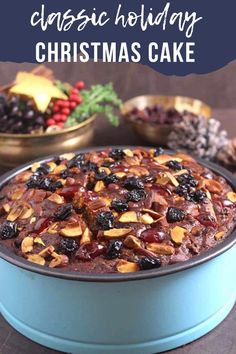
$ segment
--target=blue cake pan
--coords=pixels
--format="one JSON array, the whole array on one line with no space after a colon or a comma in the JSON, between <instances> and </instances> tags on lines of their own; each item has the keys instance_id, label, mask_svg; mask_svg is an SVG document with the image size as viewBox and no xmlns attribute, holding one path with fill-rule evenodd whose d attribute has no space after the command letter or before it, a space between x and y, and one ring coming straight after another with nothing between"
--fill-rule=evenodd
<instances>
[{"instance_id":1,"label":"blue cake pan","mask_svg":"<svg viewBox=\"0 0 236 354\"><path fill-rule=\"evenodd\" d=\"M7 321L17 330L30 339L43 345L63 352L77 354L151 354L169 350L193 341L207 333L223 321L235 304L236 298L236 233L234 230L223 242L214 248L187 261L157 269L125 274L89 274L52 269L31 263L15 255L2 245L0 247L0 311ZM236 191L236 180L231 174L219 166L199 160L199 162L225 178ZM30 167L32 162L3 175L0 179L0 188L18 173ZM43 163L51 158L39 159Z\"/></svg>"}]
</instances>

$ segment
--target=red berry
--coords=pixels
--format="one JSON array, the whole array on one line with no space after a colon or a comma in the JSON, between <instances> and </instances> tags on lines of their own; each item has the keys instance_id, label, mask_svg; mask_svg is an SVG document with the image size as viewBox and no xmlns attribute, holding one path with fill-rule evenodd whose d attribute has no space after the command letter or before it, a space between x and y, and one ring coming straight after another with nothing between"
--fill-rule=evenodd
<instances>
[{"instance_id":1,"label":"red berry","mask_svg":"<svg viewBox=\"0 0 236 354\"><path fill-rule=\"evenodd\" d=\"M62 112L64 115L69 115L70 113L70 109L68 108L64 108L63 107Z\"/></svg>"},{"instance_id":2,"label":"red berry","mask_svg":"<svg viewBox=\"0 0 236 354\"><path fill-rule=\"evenodd\" d=\"M55 114L53 117L53 118L55 121L56 122L60 122L61 120L61 114Z\"/></svg>"},{"instance_id":3,"label":"red berry","mask_svg":"<svg viewBox=\"0 0 236 354\"><path fill-rule=\"evenodd\" d=\"M79 105L82 101L82 97L81 96L77 96L76 100L75 100Z\"/></svg>"},{"instance_id":4,"label":"red berry","mask_svg":"<svg viewBox=\"0 0 236 354\"><path fill-rule=\"evenodd\" d=\"M54 105L53 110L54 113L58 113L60 111L60 107L58 105Z\"/></svg>"},{"instance_id":5,"label":"red berry","mask_svg":"<svg viewBox=\"0 0 236 354\"><path fill-rule=\"evenodd\" d=\"M68 108L70 104L69 101L65 100L65 102L64 100L62 105L61 103L61 107L66 108Z\"/></svg>"},{"instance_id":6,"label":"red berry","mask_svg":"<svg viewBox=\"0 0 236 354\"><path fill-rule=\"evenodd\" d=\"M77 89L80 90L84 88L85 86L85 85L84 81L78 81L75 86L76 86Z\"/></svg>"},{"instance_id":7,"label":"red berry","mask_svg":"<svg viewBox=\"0 0 236 354\"><path fill-rule=\"evenodd\" d=\"M69 100L72 101L78 102L77 101L78 95L76 94L72 94L69 96Z\"/></svg>"},{"instance_id":8,"label":"red berry","mask_svg":"<svg viewBox=\"0 0 236 354\"><path fill-rule=\"evenodd\" d=\"M71 91L71 94L74 94L78 95L79 91L77 88L73 88Z\"/></svg>"},{"instance_id":9,"label":"red berry","mask_svg":"<svg viewBox=\"0 0 236 354\"><path fill-rule=\"evenodd\" d=\"M64 127L64 123L62 122L60 122L56 125L59 127L63 129Z\"/></svg>"},{"instance_id":10,"label":"red berry","mask_svg":"<svg viewBox=\"0 0 236 354\"><path fill-rule=\"evenodd\" d=\"M78 104L74 101L73 101L71 102L70 103L70 108L75 109L73 108L77 108L76 107Z\"/></svg>"},{"instance_id":11,"label":"red berry","mask_svg":"<svg viewBox=\"0 0 236 354\"><path fill-rule=\"evenodd\" d=\"M61 122L66 122L67 120L68 116L64 114L61 114Z\"/></svg>"},{"instance_id":12,"label":"red berry","mask_svg":"<svg viewBox=\"0 0 236 354\"><path fill-rule=\"evenodd\" d=\"M56 123L54 119L51 118L47 120L47 125L50 126L55 125L55 123Z\"/></svg>"},{"instance_id":13,"label":"red berry","mask_svg":"<svg viewBox=\"0 0 236 354\"><path fill-rule=\"evenodd\" d=\"M58 106L63 106L65 101L63 100L59 100L56 102Z\"/></svg>"}]
</instances>

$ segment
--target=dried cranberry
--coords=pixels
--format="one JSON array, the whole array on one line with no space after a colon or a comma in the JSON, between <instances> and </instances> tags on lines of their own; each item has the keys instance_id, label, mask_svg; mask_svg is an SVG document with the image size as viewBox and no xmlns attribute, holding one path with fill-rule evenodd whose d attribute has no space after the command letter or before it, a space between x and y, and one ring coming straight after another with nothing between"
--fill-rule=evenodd
<instances>
[{"instance_id":1,"label":"dried cranberry","mask_svg":"<svg viewBox=\"0 0 236 354\"><path fill-rule=\"evenodd\" d=\"M17 236L18 232L17 228L17 224L13 222L9 221L5 221L0 227L0 239L4 240L9 239L11 239Z\"/></svg>"},{"instance_id":2,"label":"dried cranberry","mask_svg":"<svg viewBox=\"0 0 236 354\"><path fill-rule=\"evenodd\" d=\"M197 218L198 221L203 225L207 227L211 227L216 228L217 226L217 222L215 218L213 216L205 214L200 214Z\"/></svg>"},{"instance_id":3,"label":"dried cranberry","mask_svg":"<svg viewBox=\"0 0 236 354\"><path fill-rule=\"evenodd\" d=\"M102 245L101 245L94 241L94 242L80 246L76 253L76 259L84 261L89 261L97 257L98 256L105 254L106 250L106 247Z\"/></svg>"},{"instance_id":4,"label":"dried cranberry","mask_svg":"<svg viewBox=\"0 0 236 354\"><path fill-rule=\"evenodd\" d=\"M139 237L143 240L142 241L150 243L160 243L164 240L166 235L165 232L154 228L150 228L142 232L141 236Z\"/></svg>"},{"instance_id":5,"label":"dried cranberry","mask_svg":"<svg viewBox=\"0 0 236 354\"><path fill-rule=\"evenodd\" d=\"M147 270L151 269L158 268L161 266L161 262L159 258L148 257L144 257L139 260L139 265L141 270Z\"/></svg>"},{"instance_id":6,"label":"dried cranberry","mask_svg":"<svg viewBox=\"0 0 236 354\"><path fill-rule=\"evenodd\" d=\"M41 233L42 231L48 227L51 221L51 219L49 218L42 218L40 219L36 222L36 223L34 227L34 231L38 232L36 233Z\"/></svg>"},{"instance_id":7,"label":"dried cranberry","mask_svg":"<svg viewBox=\"0 0 236 354\"><path fill-rule=\"evenodd\" d=\"M116 241L110 241L107 251L106 256L109 259L114 259L118 257L119 257L121 250L123 246L123 245L122 241L118 240L114 240Z\"/></svg>"},{"instance_id":8,"label":"dried cranberry","mask_svg":"<svg viewBox=\"0 0 236 354\"><path fill-rule=\"evenodd\" d=\"M173 207L169 207L167 211L166 218L168 223L171 223L183 221L185 217L185 212L183 210Z\"/></svg>"},{"instance_id":9,"label":"dried cranberry","mask_svg":"<svg viewBox=\"0 0 236 354\"><path fill-rule=\"evenodd\" d=\"M68 201L72 200L76 192L78 192L78 188L80 187L77 186L68 186L70 187L65 187L60 191L60 195L62 196Z\"/></svg>"}]
</instances>

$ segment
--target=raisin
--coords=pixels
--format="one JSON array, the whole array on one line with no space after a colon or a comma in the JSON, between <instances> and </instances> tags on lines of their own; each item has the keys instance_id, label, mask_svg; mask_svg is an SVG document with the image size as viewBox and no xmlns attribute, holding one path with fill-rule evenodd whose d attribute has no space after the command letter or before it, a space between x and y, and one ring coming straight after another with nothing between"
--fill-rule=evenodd
<instances>
[{"instance_id":1,"label":"raisin","mask_svg":"<svg viewBox=\"0 0 236 354\"><path fill-rule=\"evenodd\" d=\"M176 222L183 221L185 217L185 212L183 210L173 207L169 207L167 211L166 218L168 222L168 223L172 223Z\"/></svg>"},{"instance_id":2,"label":"raisin","mask_svg":"<svg viewBox=\"0 0 236 354\"><path fill-rule=\"evenodd\" d=\"M168 161L166 164L166 166L175 171L178 171L183 169L183 167L179 162L175 160L170 160L172 161Z\"/></svg>"},{"instance_id":3,"label":"raisin","mask_svg":"<svg viewBox=\"0 0 236 354\"><path fill-rule=\"evenodd\" d=\"M104 171L100 171L95 174L95 178L97 181L101 181L105 179L107 176L106 172Z\"/></svg>"},{"instance_id":4,"label":"raisin","mask_svg":"<svg viewBox=\"0 0 236 354\"><path fill-rule=\"evenodd\" d=\"M127 193L126 197L128 201L137 202L138 202L146 197L146 194L144 190L140 189L137 190L135 189Z\"/></svg>"},{"instance_id":5,"label":"raisin","mask_svg":"<svg viewBox=\"0 0 236 354\"><path fill-rule=\"evenodd\" d=\"M69 170L63 170L60 174L60 178L65 179L69 177L70 175L70 174Z\"/></svg>"},{"instance_id":6,"label":"raisin","mask_svg":"<svg viewBox=\"0 0 236 354\"><path fill-rule=\"evenodd\" d=\"M34 174L33 174L26 183L26 186L29 188L38 188L40 184L41 180L38 175Z\"/></svg>"},{"instance_id":7,"label":"raisin","mask_svg":"<svg viewBox=\"0 0 236 354\"><path fill-rule=\"evenodd\" d=\"M41 164L39 168L37 168L36 172L39 172L43 174L44 175L50 174L49 173L51 169L50 166L46 163L42 163L44 164Z\"/></svg>"},{"instance_id":8,"label":"raisin","mask_svg":"<svg viewBox=\"0 0 236 354\"><path fill-rule=\"evenodd\" d=\"M109 153L109 157L110 157L116 160L119 160L123 158L125 154L124 153L122 149L111 149L113 150Z\"/></svg>"},{"instance_id":9,"label":"raisin","mask_svg":"<svg viewBox=\"0 0 236 354\"><path fill-rule=\"evenodd\" d=\"M5 221L0 227L0 237L2 240L11 239L17 236L18 232L17 228L17 224L13 222L7 221Z\"/></svg>"},{"instance_id":10,"label":"raisin","mask_svg":"<svg viewBox=\"0 0 236 354\"><path fill-rule=\"evenodd\" d=\"M175 193L179 195L180 196L187 196L187 194L188 194L190 190L190 186L188 185L180 185L175 189Z\"/></svg>"},{"instance_id":11,"label":"raisin","mask_svg":"<svg viewBox=\"0 0 236 354\"><path fill-rule=\"evenodd\" d=\"M57 210L54 216L54 219L57 221L61 221L65 220L69 217L71 216L73 208L71 204L66 204L68 205L64 205Z\"/></svg>"},{"instance_id":12,"label":"raisin","mask_svg":"<svg viewBox=\"0 0 236 354\"><path fill-rule=\"evenodd\" d=\"M146 183L154 183L156 181L156 177L152 175L147 175L149 176L145 176L143 179L143 182Z\"/></svg>"},{"instance_id":13,"label":"raisin","mask_svg":"<svg viewBox=\"0 0 236 354\"><path fill-rule=\"evenodd\" d=\"M114 259L118 257L119 257L120 253L122 249L123 245L122 241L118 240L114 240L116 241L110 241L107 251L106 256L106 258L110 259Z\"/></svg>"},{"instance_id":14,"label":"raisin","mask_svg":"<svg viewBox=\"0 0 236 354\"><path fill-rule=\"evenodd\" d=\"M117 199L116 199L112 201L111 206L116 212L124 212L128 210L128 203L124 201Z\"/></svg>"},{"instance_id":15,"label":"raisin","mask_svg":"<svg viewBox=\"0 0 236 354\"><path fill-rule=\"evenodd\" d=\"M60 165L62 161L61 157L59 156L55 156L53 160L56 165Z\"/></svg>"},{"instance_id":16,"label":"raisin","mask_svg":"<svg viewBox=\"0 0 236 354\"><path fill-rule=\"evenodd\" d=\"M78 249L78 245L76 241L73 239L67 238L63 238L60 243L59 248L60 251L67 254L71 254L72 253Z\"/></svg>"},{"instance_id":17,"label":"raisin","mask_svg":"<svg viewBox=\"0 0 236 354\"><path fill-rule=\"evenodd\" d=\"M161 262L159 258L145 257L139 260L139 265L141 270L147 270L155 268L159 268L161 266Z\"/></svg>"},{"instance_id":18,"label":"raisin","mask_svg":"<svg viewBox=\"0 0 236 354\"><path fill-rule=\"evenodd\" d=\"M188 173L184 173L186 174L183 174L177 177L177 180L180 184L185 186L196 187L198 184L197 180L190 174Z\"/></svg>"},{"instance_id":19,"label":"raisin","mask_svg":"<svg viewBox=\"0 0 236 354\"><path fill-rule=\"evenodd\" d=\"M130 177L126 178L126 179L124 183L124 187L129 190L140 189L144 189L144 184L140 178L136 177Z\"/></svg>"},{"instance_id":20,"label":"raisin","mask_svg":"<svg viewBox=\"0 0 236 354\"><path fill-rule=\"evenodd\" d=\"M80 168L81 166L84 162L85 155L81 153L82 154L78 154L71 159L68 163L68 167L71 168L76 167Z\"/></svg>"},{"instance_id":21,"label":"raisin","mask_svg":"<svg viewBox=\"0 0 236 354\"><path fill-rule=\"evenodd\" d=\"M164 153L164 149L160 147L159 147L155 149L154 154L155 157L158 156L162 155Z\"/></svg>"},{"instance_id":22,"label":"raisin","mask_svg":"<svg viewBox=\"0 0 236 354\"><path fill-rule=\"evenodd\" d=\"M202 203L207 197L206 193L202 190L198 190L198 191L188 194L186 197L187 200L197 203Z\"/></svg>"},{"instance_id":23,"label":"raisin","mask_svg":"<svg viewBox=\"0 0 236 354\"><path fill-rule=\"evenodd\" d=\"M114 224L115 220L113 215L112 212L108 211L102 211L97 214L97 225L99 229L106 230L110 229L114 227Z\"/></svg>"},{"instance_id":24,"label":"raisin","mask_svg":"<svg viewBox=\"0 0 236 354\"><path fill-rule=\"evenodd\" d=\"M106 177L104 180L105 184L108 185L112 183L114 183L118 182L118 178L115 174L111 174L107 176Z\"/></svg>"}]
</instances>

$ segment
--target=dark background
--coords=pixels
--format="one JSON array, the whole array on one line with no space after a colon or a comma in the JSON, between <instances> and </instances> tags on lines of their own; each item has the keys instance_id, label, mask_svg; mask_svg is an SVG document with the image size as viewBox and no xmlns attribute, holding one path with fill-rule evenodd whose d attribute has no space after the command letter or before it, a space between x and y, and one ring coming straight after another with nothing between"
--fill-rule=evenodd
<instances>
[{"instance_id":1,"label":"dark background","mask_svg":"<svg viewBox=\"0 0 236 354\"><path fill-rule=\"evenodd\" d=\"M198 98L206 102L214 108L236 108L236 61L233 61L223 68L210 74L198 75L192 74L184 77L170 76L166 76L158 73L144 65L131 63L95 63L91 62L87 63L51 63L47 65L54 69L56 77L64 81L74 83L79 79L85 80L88 86L95 83L106 83L113 80L115 87L122 99L127 99L137 95L148 94L183 95ZM5 84L14 79L15 75L18 70L29 70L35 66L32 64L26 64L6 63L0 62L0 85Z\"/></svg>"}]
</instances>

